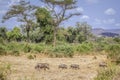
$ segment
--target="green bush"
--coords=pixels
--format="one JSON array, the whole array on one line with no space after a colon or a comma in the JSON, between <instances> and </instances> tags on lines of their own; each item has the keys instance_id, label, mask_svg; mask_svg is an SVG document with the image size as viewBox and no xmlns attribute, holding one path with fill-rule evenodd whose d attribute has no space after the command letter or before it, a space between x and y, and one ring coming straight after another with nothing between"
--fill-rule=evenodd
<instances>
[{"instance_id":1,"label":"green bush","mask_svg":"<svg viewBox=\"0 0 120 80\"><path fill-rule=\"evenodd\" d=\"M3 44L1 45L5 44L4 39L0 37L0 44Z\"/></svg>"},{"instance_id":2,"label":"green bush","mask_svg":"<svg viewBox=\"0 0 120 80\"><path fill-rule=\"evenodd\" d=\"M73 47L72 47L68 45L58 45L60 46L56 46L53 50L53 51L52 55L56 57L73 57L74 53Z\"/></svg>"},{"instance_id":3,"label":"green bush","mask_svg":"<svg viewBox=\"0 0 120 80\"><path fill-rule=\"evenodd\" d=\"M27 45L25 46L24 46L23 50L26 54L27 53L32 51L32 49L31 45Z\"/></svg>"},{"instance_id":4,"label":"green bush","mask_svg":"<svg viewBox=\"0 0 120 80\"><path fill-rule=\"evenodd\" d=\"M120 45L119 44L115 44L113 45L109 45L107 50L106 50L108 53L108 57L112 59L117 61L118 63L120 60Z\"/></svg>"},{"instance_id":5,"label":"green bush","mask_svg":"<svg viewBox=\"0 0 120 80\"><path fill-rule=\"evenodd\" d=\"M5 46L0 44L0 55L6 55L7 54L6 47Z\"/></svg>"},{"instance_id":6,"label":"green bush","mask_svg":"<svg viewBox=\"0 0 120 80\"><path fill-rule=\"evenodd\" d=\"M86 53L90 52L94 50L93 44L91 43L85 43L87 42L80 44L76 47L76 51L78 51L80 53Z\"/></svg>"},{"instance_id":7,"label":"green bush","mask_svg":"<svg viewBox=\"0 0 120 80\"><path fill-rule=\"evenodd\" d=\"M36 45L34 49L34 51L36 51L40 53L44 51L45 47L43 46Z\"/></svg>"},{"instance_id":8,"label":"green bush","mask_svg":"<svg viewBox=\"0 0 120 80\"><path fill-rule=\"evenodd\" d=\"M9 80L7 79L8 77L8 76L11 72L11 65L9 64L2 64L1 62L0 67L0 80Z\"/></svg>"}]
</instances>

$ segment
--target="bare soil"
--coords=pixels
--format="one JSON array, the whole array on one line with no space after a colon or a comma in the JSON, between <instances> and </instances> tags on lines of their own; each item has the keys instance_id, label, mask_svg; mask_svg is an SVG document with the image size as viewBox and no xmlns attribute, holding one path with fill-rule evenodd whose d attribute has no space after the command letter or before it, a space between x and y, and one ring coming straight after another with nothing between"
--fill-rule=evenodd
<instances>
[{"instance_id":1,"label":"bare soil","mask_svg":"<svg viewBox=\"0 0 120 80\"><path fill-rule=\"evenodd\" d=\"M72 58L41 58L31 59L33 60L27 59L27 57L26 56L22 56L18 57L14 56L1 56L0 58L0 62L8 63L11 64L11 74L9 76L9 80L94 80L94 79L97 75L97 71L99 68L99 63L106 60L106 56L104 55L99 55L95 57L98 59L94 59L94 56L76 56ZM39 71L35 70L35 65L38 63L43 63L42 62L51 64L50 65L50 70L45 70L47 71L41 70ZM76 70L72 69L69 68L70 64L79 64L80 67L81 68ZM58 65L62 63L68 65L68 69L63 69L65 70L59 69L58 70Z\"/></svg>"}]
</instances>

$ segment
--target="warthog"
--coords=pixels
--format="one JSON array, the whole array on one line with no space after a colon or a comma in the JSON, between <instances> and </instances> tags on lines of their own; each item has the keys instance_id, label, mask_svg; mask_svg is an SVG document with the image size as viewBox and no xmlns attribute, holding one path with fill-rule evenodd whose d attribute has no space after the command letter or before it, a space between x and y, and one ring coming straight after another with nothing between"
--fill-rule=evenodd
<instances>
[{"instance_id":1,"label":"warthog","mask_svg":"<svg viewBox=\"0 0 120 80\"><path fill-rule=\"evenodd\" d=\"M61 64L57 67L60 69L60 68L63 69L67 69L67 65L65 64Z\"/></svg>"},{"instance_id":2,"label":"warthog","mask_svg":"<svg viewBox=\"0 0 120 80\"><path fill-rule=\"evenodd\" d=\"M100 64L99 62L99 67L107 67L107 63L105 62L101 62Z\"/></svg>"},{"instance_id":3,"label":"warthog","mask_svg":"<svg viewBox=\"0 0 120 80\"><path fill-rule=\"evenodd\" d=\"M45 69L43 70L49 69L49 64L47 63L37 63L37 66L36 64L35 69L40 70L41 69Z\"/></svg>"},{"instance_id":4,"label":"warthog","mask_svg":"<svg viewBox=\"0 0 120 80\"><path fill-rule=\"evenodd\" d=\"M78 64L71 64L70 67L72 69L80 69Z\"/></svg>"}]
</instances>

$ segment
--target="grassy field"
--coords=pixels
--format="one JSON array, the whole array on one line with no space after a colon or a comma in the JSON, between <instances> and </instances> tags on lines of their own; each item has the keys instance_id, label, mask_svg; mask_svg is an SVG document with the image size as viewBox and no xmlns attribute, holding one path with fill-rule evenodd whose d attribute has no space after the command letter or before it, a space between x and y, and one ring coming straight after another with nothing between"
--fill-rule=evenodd
<instances>
[{"instance_id":1,"label":"grassy field","mask_svg":"<svg viewBox=\"0 0 120 80\"><path fill-rule=\"evenodd\" d=\"M11 69L10 69L11 71L9 75L8 76L8 80L93 80L93 78L97 76L97 71L99 68L99 63L103 61L106 61L106 56L102 55L98 55L97 57L96 55L97 59L94 59L94 56L75 56L72 58L49 58L45 57L41 56L43 57L38 57L34 59L29 59L25 56L17 56L19 57L13 56L4 56L0 57L0 63L5 63L10 65ZM71 69L69 68L65 70L59 69L58 70L58 65L62 63L67 64L69 66L71 64L76 63L74 64L78 64L80 65L80 69L76 70ZM39 63L40 62L45 62L50 64L50 70L45 71L43 70L38 71L34 68L37 63Z\"/></svg>"}]
</instances>

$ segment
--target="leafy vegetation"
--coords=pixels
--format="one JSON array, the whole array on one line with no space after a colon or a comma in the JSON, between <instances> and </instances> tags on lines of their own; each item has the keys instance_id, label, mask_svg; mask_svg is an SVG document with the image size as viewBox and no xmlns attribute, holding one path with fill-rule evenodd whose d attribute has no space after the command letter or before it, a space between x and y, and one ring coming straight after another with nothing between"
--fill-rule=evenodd
<instances>
[{"instance_id":1,"label":"leafy vegetation","mask_svg":"<svg viewBox=\"0 0 120 80\"><path fill-rule=\"evenodd\" d=\"M115 75L119 73L119 67L114 65L111 66L110 65L107 69L103 69L98 71L98 76L93 80L114 80Z\"/></svg>"},{"instance_id":2,"label":"leafy vegetation","mask_svg":"<svg viewBox=\"0 0 120 80\"><path fill-rule=\"evenodd\" d=\"M11 65L9 64L0 63L0 80L8 80L8 77L11 72Z\"/></svg>"}]
</instances>

